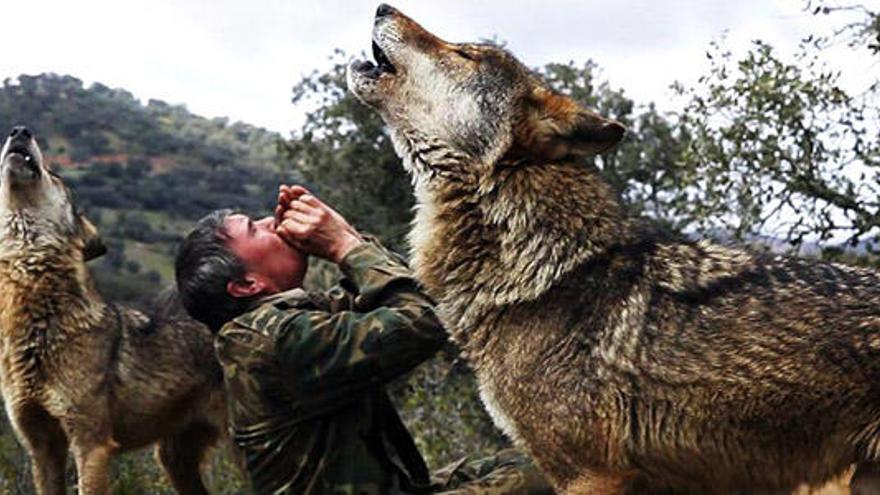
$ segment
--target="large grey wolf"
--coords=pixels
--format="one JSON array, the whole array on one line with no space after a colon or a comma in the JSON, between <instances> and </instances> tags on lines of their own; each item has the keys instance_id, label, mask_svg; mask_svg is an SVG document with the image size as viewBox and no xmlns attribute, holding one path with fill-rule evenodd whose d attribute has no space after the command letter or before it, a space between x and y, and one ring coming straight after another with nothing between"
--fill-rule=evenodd
<instances>
[{"instance_id":1,"label":"large grey wolf","mask_svg":"<svg viewBox=\"0 0 880 495\"><path fill-rule=\"evenodd\" d=\"M76 210L67 187L44 164L39 147L28 128L15 127L0 152L0 381L5 408L16 432L32 459L32 474L37 494L47 495L65 494L65 466L69 448L77 463L79 494L104 494L108 492L108 464L113 453L158 442L157 455L177 491L188 494L207 494L198 471L204 454L223 430L223 407L219 365L214 360L211 332L199 324L167 318L152 320L140 312L104 302L93 286L85 261L104 252L94 226Z\"/></svg>"},{"instance_id":2,"label":"large grey wolf","mask_svg":"<svg viewBox=\"0 0 880 495\"><path fill-rule=\"evenodd\" d=\"M379 112L389 126L394 146L414 179L417 208L411 239L414 270L438 302L440 315L475 370L485 405L500 428L534 456L559 490L570 493L674 492L697 493L760 493L789 491L802 482L817 485L860 462L855 481L863 490L877 490L873 463L880 455L880 276L872 271L795 258L774 256L660 235L626 217L614 192L581 157L608 149L622 138L625 128L552 91L509 53L492 45L444 42L388 5L377 11L373 33L374 62L354 62L349 68L349 86L356 96Z\"/></svg>"}]
</instances>

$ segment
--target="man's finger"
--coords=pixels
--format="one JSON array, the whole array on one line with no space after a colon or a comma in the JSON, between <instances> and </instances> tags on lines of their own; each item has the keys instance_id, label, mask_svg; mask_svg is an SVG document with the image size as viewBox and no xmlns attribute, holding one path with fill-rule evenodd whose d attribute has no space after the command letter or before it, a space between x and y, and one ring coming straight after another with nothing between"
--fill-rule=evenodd
<instances>
[{"instance_id":1,"label":"man's finger","mask_svg":"<svg viewBox=\"0 0 880 495\"><path fill-rule=\"evenodd\" d=\"M318 223L318 219L316 216L301 212L293 211L294 210L289 210L283 214L283 221L290 220L311 228L314 225Z\"/></svg>"},{"instance_id":2,"label":"man's finger","mask_svg":"<svg viewBox=\"0 0 880 495\"><path fill-rule=\"evenodd\" d=\"M309 214L314 214L320 210L316 207L305 203L300 200L293 200L288 206L288 210L298 211Z\"/></svg>"},{"instance_id":3,"label":"man's finger","mask_svg":"<svg viewBox=\"0 0 880 495\"><path fill-rule=\"evenodd\" d=\"M297 200L314 207L320 207L323 203L316 197L310 193L306 193L298 197Z\"/></svg>"},{"instance_id":4,"label":"man's finger","mask_svg":"<svg viewBox=\"0 0 880 495\"><path fill-rule=\"evenodd\" d=\"M311 194L305 187L298 185L293 185L288 187L288 193L291 199L296 199L306 194Z\"/></svg>"},{"instance_id":5,"label":"man's finger","mask_svg":"<svg viewBox=\"0 0 880 495\"><path fill-rule=\"evenodd\" d=\"M286 239L296 239L300 240L304 239L307 233L307 226L303 223L286 218L276 230L279 235Z\"/></svg>"}]
</instances>

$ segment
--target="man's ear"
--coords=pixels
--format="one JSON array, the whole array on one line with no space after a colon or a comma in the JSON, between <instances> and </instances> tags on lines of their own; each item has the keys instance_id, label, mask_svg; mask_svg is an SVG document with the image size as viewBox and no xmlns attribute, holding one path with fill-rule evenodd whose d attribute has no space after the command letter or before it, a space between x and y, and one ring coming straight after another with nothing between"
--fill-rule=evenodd
<instances>
[{"instance_id":1,"label":"man's ear","mask_svg":"<svg viewBox=\"0 0 880 495\"><path fill-rule=\"evenodd\" d=\"M246 274L241 280L230 280L227 284L227 293L233 297L238 298L245 298L258 295L264 292L266 288L266 284L258 277L254 277L250 274Z\"/></svg>"},{"instance_id":2,"label":"man's ear","mask_svg":"<svg viewBox=\"0 0 880 495\"><path fill-rule=\"evenodd\" d=\"M103 255L107 252L107 249L98 233L97 229L92 222L87 219L83 214L77 214L77 221L79 232L84 244L82 249L85 262L87 262Z\"/></svg>"},{"instance_id":3,"label":"man's ear","mask_svg":"<svg viewBox=\"0 0 880 495\"><path fill-rule=\"evenodd\" d=\"M621 141L626 131L625 127L616 121L603 117L596 113L583 107L570 98L542 88L534 94L532 115L525 122L526 132L516 138L519 142L514 144L521 154L542 160L553 161L569 157L594 155L606 151Z\"/></svg>"}]
</instances>

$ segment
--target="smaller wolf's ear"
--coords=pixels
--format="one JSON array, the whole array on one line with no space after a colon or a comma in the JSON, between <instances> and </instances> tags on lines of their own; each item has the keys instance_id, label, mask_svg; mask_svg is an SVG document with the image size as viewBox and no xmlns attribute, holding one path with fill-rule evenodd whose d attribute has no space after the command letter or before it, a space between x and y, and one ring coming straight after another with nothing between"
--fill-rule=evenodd
<instances>
[{"instance_id":1,"label":"smaller wolf's ear","mask_svg":"<svg viewBox=\"0 0 880 495\"><path fill-rule=\"evenodd\" d=\"M83 215L79 214L77 219L80 235L84 243L83 252L84 260L87 262L103 255L108 251L102 240L94 224Z\"/></svg>"},{"instance_id":2,"label":"smaller wolf's ear","mask_svg":"<svg viewBox=\"0 0 880 495\"><path fill-rule=\"evenodd\" d=\"M543 89L535 94L535 110L532 119L533 123L528 136L524 151L539 158L552 161L568 157L593 155L606 151L621 141L626 131L625 127L616 121L604 117L579 105L570 98Z\"/></svg>"}]
</instances>

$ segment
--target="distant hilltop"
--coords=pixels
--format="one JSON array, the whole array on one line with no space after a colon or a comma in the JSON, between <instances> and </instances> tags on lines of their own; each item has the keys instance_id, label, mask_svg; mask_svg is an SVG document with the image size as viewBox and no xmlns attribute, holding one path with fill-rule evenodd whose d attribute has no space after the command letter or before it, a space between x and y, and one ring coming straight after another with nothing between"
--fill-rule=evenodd
<instances>
[{"instance_id":1,"label":"distant hilltop","mask_svg":"<svg viewBox=\"0 0 880 495\"><path fill-rule=\"evenodd\" d=\"M172 105L152 98L144 105L126 90L110 88L98 82L86 87L81 80L72 76L48 73L34 76L26 75L4 80L0 95L0 123L10 127L15 124L24 124L35 130L46 146L46 154L62 167L91 163L125 162L130 157L144 158L158 166L167 167L179 162L198 162L213 166L231 163L270 168L277 166L277 142L280 136L276 133L241 122L230 123L226 118L209 119L192 114L182 105Z\"/></svg>"}]
</instances>

